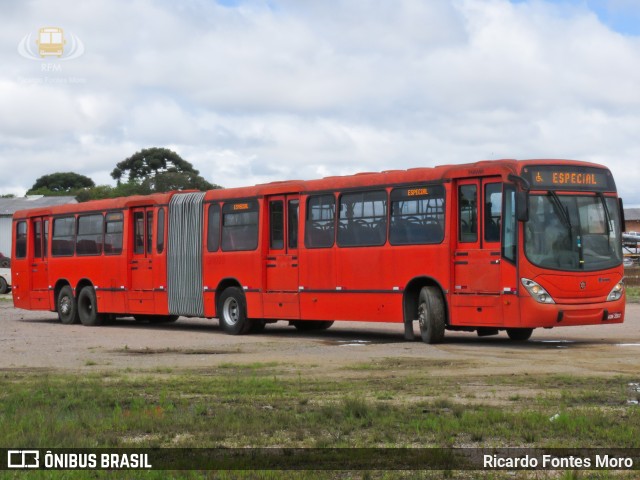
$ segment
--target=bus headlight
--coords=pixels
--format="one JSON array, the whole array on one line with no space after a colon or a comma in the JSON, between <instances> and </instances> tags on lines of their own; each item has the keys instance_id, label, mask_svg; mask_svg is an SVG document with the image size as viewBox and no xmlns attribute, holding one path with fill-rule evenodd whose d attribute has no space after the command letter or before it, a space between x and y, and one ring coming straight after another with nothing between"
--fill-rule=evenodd
<instances>
[{"instance_id":1,"label":"bus headlight","mask_svg":"<svg viewBox=\"0 0 640 480\"><path fill-rule=\"evenodd\" d=\"M624 281L622 281L615 285L615 286L609 294L607 298L607 301L615 301L619 300L622 296L624 291Z\"/></svg>"},{"instance_id":2,"label":"bus headlight","mask_svg":"<svg viewBox=\"0 0 640 480\"><path fill-rule=\"evenodd\" d=\"M541 286L537 283L529 279L523 278L522 277L521 281L523 285L529 293L537 302L545 304L555 304L555 302L546 290Z\"/></svg>"}]
</instances>

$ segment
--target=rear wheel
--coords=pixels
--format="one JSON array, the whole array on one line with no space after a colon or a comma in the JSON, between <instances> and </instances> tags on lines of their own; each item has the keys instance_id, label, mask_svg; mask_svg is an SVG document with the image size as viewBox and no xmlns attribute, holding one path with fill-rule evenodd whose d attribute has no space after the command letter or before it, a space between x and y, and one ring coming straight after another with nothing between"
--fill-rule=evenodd
<instances>
[{"instance_id":1,"label":"rear wheel","mask_svg":"<svg viewBox=\"0 0 640 480\"><path fill-rule=\"evenodd\" d=\"M104 321L104 315L98 313L96 296L95 291L92 287L88 286L83 288L78 296L77 307L79 317L82 324L86 326L100 326Z\"/></svg>"},{"instance_id":2,"label":"rear wheel","mask_svg":"<svg viewBox=\"0 0 640 480\"><path fill-rule=\"evenodd\" d=\"M58 295L56 307L60 321L64 324L75 324L79 322L79 318L78 313L76 300L73 294L71 287L67 285L61 289Z\"/></svg>"},{"instance_id":3,"label":"rear wheel","mask_svg":"<svg viewBox=\"0 0 640 480\"><path fill-rule=\"evenodd\" d=\"M420 292L418 310L418 318L422 340L428 344L432 344L442 342L445 332L445 308L444 301L440 292L436 287L423 287Z\"/></svg>"},{"instance_id":4,"label":"rear wheel","mask_svg":"<svg viewBox=\"0 0 640 480\"><path fill-rule=\"evenodd\" d=\"M0 277L0 294L6 294L8 291L8 285L6 281L3 277Z\"/></svg>"},{"instance_id":5,"label":"rear wheel","mask_svg":"<svg viewBox=\"0 0 640 480\"><path fill-rule=\"evenodd\" d=\"M217 312L221 328L227 333L233 335L239 335L247 333L250 330L252 323L247 317L246 299L242 290L237 287L228 287L221 295L218 302Z\"/></svg>"},{"instance_id":6,"label":"rear wheel","mask_svg":"<svg viewBox=\"0 0 640 480\"><path fill-rule=\"evenodd\" d=\"M511 340L516 341L527 341L531 337L533 330L532 328L515 328L506 330L507 334Z\"/></svg>"}]
</instances>

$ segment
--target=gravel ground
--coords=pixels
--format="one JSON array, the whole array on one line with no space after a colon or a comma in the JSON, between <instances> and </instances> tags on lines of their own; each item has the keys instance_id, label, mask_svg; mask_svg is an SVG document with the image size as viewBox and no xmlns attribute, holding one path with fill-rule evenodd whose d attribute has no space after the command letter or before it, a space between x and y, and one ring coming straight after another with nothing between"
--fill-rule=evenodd
<instances>
[{"instance_id":1,"label":"gravel ground","mask_svg":"<svg viewBox=\"0 0 640 480\"><path fill-rule=\"evenodd\" d=\"M174 325L153 325L122 319L105 326L91 328L80 325L61 325L55 313L13 309L10 295L0 296L0 370L35 370L88 371L121 369L214 368L221 364L236 364L260 362L273 362L296 369L307 367L313 368L315 374L344 375L344 366L369 363L392 357L401 357L407 368L432 368L433 374L466 375L475 372L482 375L520 373L559 373L577 375L636 375L640 378L640 304L628 304L626 322L620 325L558 328L551 330L536 329L531 340L522 344L512 343L504 332L497 336L480 338L471 333L447 332L444 343L435 345L403 341L402 325L348 322L336 322L330 330L314 333L299 333L285 322L268 325L264 333L241 336L228 336L219 329L217 320L180 318Z\"/></svg>"}]
</instances>

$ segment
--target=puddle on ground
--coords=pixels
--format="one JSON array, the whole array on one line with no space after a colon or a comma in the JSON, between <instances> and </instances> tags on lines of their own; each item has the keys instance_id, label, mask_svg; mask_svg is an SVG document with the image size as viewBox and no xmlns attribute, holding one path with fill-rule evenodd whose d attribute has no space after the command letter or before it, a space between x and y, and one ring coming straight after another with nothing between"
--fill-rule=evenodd
<instances>
[{"instance_id":1,"label":"puddle on ground","mask_svg":"<svg viewBox=\"0 0 640 480\"><path fill-rule=\"evenodd\" d=\"M628 388L631 399L630 397L627 401L627 405L640 405L640 383L634 382L628 384Z\"/></svg>"},{"instance_id":2,"label":"puddle on ground","mask_svg":"<svg viewBox=\"0 0 640 480\"><path fill-rule=\"evenodd\" d=\"M631 346L634 347L640 347L640 343L617 343L619 344L614 344L614 346L627 347Z\"/></svg>"},{"instance_id":3,"label":"puddle on ground","mask_svg":"<svg viewBox=\"0 0 640 480\"><path fill-rule=\"evenodd\" d=\"M575 341L569 340L534 340L530 342L533 343L543 344L553 347L559 349L567 349L571 345L575 344Z\"/></svg>"},{"instance_id":4,"label":"puddle on ground","mask_svg":"<svg viewBox=\"0 0 640 480\"><path fill-rule=\"evenodd\" d=\"M349 340L347 341L337 341L338 346L366 346L372 343L373 342L361 340Z\"/></svg>"},{"instance_id":5,"label":"puddle on ground","mask_svg":"<svg viewBox=\"0 0 640 480\"><path fill-rule=\"evenodd\" d=\"M575 341L569 340L538 340L534 342L540 343L559 344L570 344L575 343Z\"/></svg>"},{"instance_id":6,"label":"puddle on ground","mask_svg":"<svg viewBox=\"0 0 640 480\"><path fill-rule=\"evenodd\" d=\"M377 343L389 343L387 342L375 342L364 340L322 340L318 343L329 346L354 347L358 347L371 345Z\"/></svg>"}]
</instances>

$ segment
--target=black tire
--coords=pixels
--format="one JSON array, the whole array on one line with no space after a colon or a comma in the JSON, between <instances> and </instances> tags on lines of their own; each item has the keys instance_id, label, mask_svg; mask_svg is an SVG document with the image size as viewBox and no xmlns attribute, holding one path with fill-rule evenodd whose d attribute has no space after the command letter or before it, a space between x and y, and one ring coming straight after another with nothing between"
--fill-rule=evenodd
<instances>
[{"instance_id":1,"label":"black tire","mask_svg":"<svg viewBox=\"0 0 640 480\"><path fill-rule=\"evenodd\" d=\"M10 259L5 257L1 260L0 261L0 268L10 268Z\"/></svg>"},{"instance_id":2,"label":"black tire","mask_svg":"<svg viewBox=\"0 0 640 480\"><path fill-rule=\"evenodd\" d=\"M80 320L78 314L77 303L70 286L66 285L59 292L56 304L56 309L61 323L69 325L79 323Z\"/></svg>"},{"instance_id":3,"label":"black tire","mask_svg":"<svg viewBox=\"0 0 640 480\"><path fill-rule=\"evenodd\" d=\"M334 321L306 321L292 321L291 323L294 327L300 331L317 331L326 330L333 325Z\"/></svg>"},{"instance_id":4,"label":"black tire","mask_svg":"<svg viewBox=\"0 0 640 480\"><path fill-rule=\"evenodd\" d=\"M250 333L260 333L264 331L266 326L266 321L263 319L253 319L251 322Z\"/></svg>"},{"instance_id":5,"label":"black tire","mask_svg":"<svg viewBox=\"0 0 640 480\"><path fill-rule=\"evenodd\" d=\"M0 294L4 294L8 293L9 289L8 285L6 281L3 277L0 277Z\"/></svg>"},{"instance_id":6,"label":"black tire","mask_svg":"<svg viewBox=\"0 0 640 480\"><path fill-rule=\"evenodd\" d=\"M523 342L529 340L532 334L533 330L532 328L515 328L511 329L506 329L507 334L511 340L516 341Z\"/></svg>"},{"instance_id":7,"label":"black tire","mask_svg":"<svg viewBox=\"0 0 640 480\"><path fill-rule=\"evenodd\" d=\"M423 287L420 292L418 306L418 319L423 342L430 344L440 343L444 338L446 322L445 317L445 308L444 301L438 288L432 287Z\"/></svg>"},{"instance_id":8,"label":"black tire","mask_svg":"<svg viewBox=\"0 0 640 480\"><path fill-rule=\"evenodd\" d=\"M165 323L172 323L176 321L180 317L177 315L151 315L148 319L150 323L156 323L154 324Z\"/></svg>"},{"instance_id":9,"label":"black tire","mask_svg":"<svg viewBox=\"0 0 640 480\"><path fill-rule=\"evenodd\" d=\"M243 291L237 287L229 287L222 292L218 301L217 312L221 328L227 333L233 335L241 335L247 333L251 329L252 323L247 317L246 299Z\"/></svg>"},{"instance_id":10,"label":"black tire","mask_svg":"<svg viewBox=\"0 0 640 480\"><path fill-rule=\"evenodd\" d=\"M104 320L104 315L98 312L96 295L93 287L87 286L81 290L77 300L77 305L78 315L82 324L85 326L98 326L103 324Z\"/></svg>"}]
</instances>

